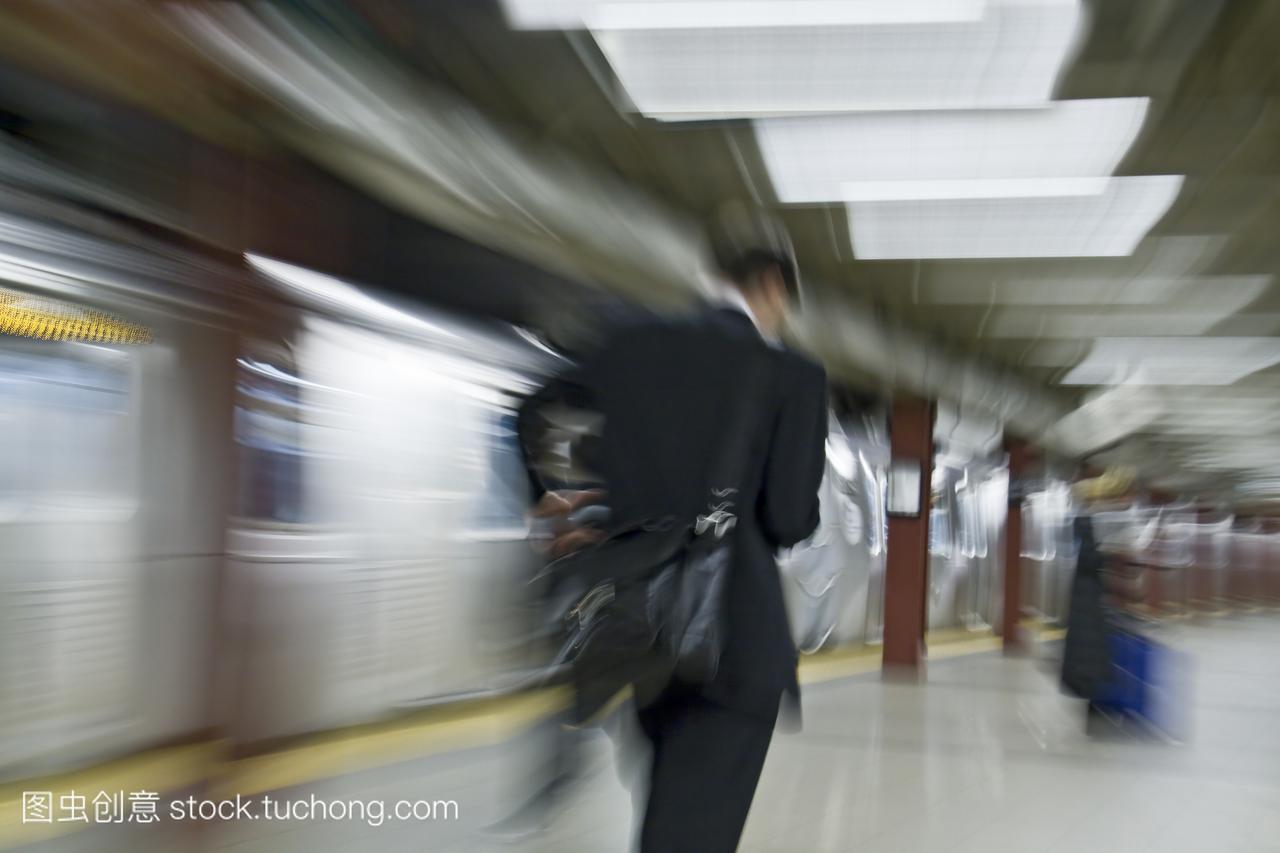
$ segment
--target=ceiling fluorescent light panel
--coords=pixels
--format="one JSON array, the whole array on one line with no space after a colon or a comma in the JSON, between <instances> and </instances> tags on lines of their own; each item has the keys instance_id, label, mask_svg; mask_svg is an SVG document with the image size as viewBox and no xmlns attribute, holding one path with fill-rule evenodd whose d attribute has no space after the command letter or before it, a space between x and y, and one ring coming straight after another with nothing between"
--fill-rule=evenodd
<instances>
[{"instance_id":1,"label":"ceiling fluorescent light panel","mask_svg":"<svg viewBox=\"0 0 1280 853\"><path fill-rule=\"evenodd\" d=\"M1146 305L1169 302L1188 290L1199 288L1213 289L1218 279L1229 281L1244 279L1252 281L1255 277L1221 277L1189 278L1143 277L1130 279L1080 278L1022 278L1010 280L981 281L963 280L950 281L940 275L937 280L921 283L921 297L923 301L941 305L1032 305L1055 306Z\"/></svg>"},{"instance_id":2,"label":"ceiling fluorescent light panel","mask_svg":"<svg viewBox=\"0 0 1280 853\"><path fill-rule=\"evenodd\" d=\"M1182 185L1182 176L1135 176L1108 179L1105 190L1097 195L1036 198L960 199L871 202L856 202L848 205L852 242L855 256L861 260L1026 257L1114 257L1131 255L1141 240L1169 209Z\"/></svg>"},{"instance_id":3,"label":"ceiling fluorescent light panel","mask_svg":"<svg viewBox=\"0 0 1280 853\"><path fill-rule=\"evenodd\" d=\"M756 137L777 196L783 203L816 203L848 201L1096 195L1105 190L1105 181L1128 151L1143 124L1148 105L1147 98L1116 98L1057 102L1036 109L869 113L760 119L755 122Z\"/></svg>"},{"instance_id":4,"label":"ceiling fluorescent light panel","mask_svg":"<svg viewBox=\"0 0 1280 853\"><path fill-rule=\"evenodd\" d=\"M790 18L805 25L749 26L734 23L733 3L708 3L707 7L724 7L718 26L651 27L640 30L616 24L618 15L639 13L606 13L615 15L615 28L592 27L593 37L638 111L660 119L682 120L861 111L994 108L1043 106L1050 101L1056 81L1078 40L1084 17L1080 0L990 0L982 18L970 21L887 23L873 25L809 24L804 16ZM778 10L791 10L790 3L775 3Z\"/></svg>"},{"instance_id":5,"label":"ceiling fluorescent light panel","mask_svg":"<svg viewBox=\"0 0 1280 853\"><path fill-rule=\"evenodd\" d=\"M1222 315L1199 316L1188 312L1158 312L1046 311L1039 309L1016 308L1002 310L990 320L984 336L993 338L1038 339L1087 339L1098 335L1107 336L1167 335L1194 336L1204 334L1222 319Z\"/></svg>"},{"instance_id":6,"label":"ceiling fluorescent light panel","mask_svg":"<svg viewBox=\"0 0 1280 853\"><path fill-rule=\"evenodd\" d=\"M981 21L987 9L987 0L503 0L502 4L509 24L515 29L538 30L571 29L623 29L700 28L733 26L755 27L879 25L895 23L940 23Z\"/></svg>"},{"instance_id":7,"label":"ceiling fluorescent light panel","mask_svg":"<svg viewBox=\"0 0 1280 853\"><path fill-rule=\"evenodd\" d=\"M1230 338L1226 337L1176 338L1101 338L1095 341L1090 354L1061 381L1063 385L1230 385L1249 375L1280 362L1280 338Z\"/></svg>"}]
</instances>

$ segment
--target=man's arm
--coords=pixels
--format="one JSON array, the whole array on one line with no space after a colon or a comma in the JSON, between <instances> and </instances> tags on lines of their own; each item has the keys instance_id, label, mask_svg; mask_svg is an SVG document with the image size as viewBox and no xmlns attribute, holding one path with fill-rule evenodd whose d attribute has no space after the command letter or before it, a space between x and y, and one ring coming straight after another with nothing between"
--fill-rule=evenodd
<instances>
[{"instance_id":1,"label":"man's arm","mask_svg":"<svg viewBox=\"0 0 1280 853\"><path fill-rule=\"evenodd\" d=\"M825 371L813 362L797 359L788 365L781 385L786 395L773 426L761 491L760 519L765 535L775 547L791 547L811 535L819 523L819 490L823 476L828 418Z\"/></svg>"}]
</instances>

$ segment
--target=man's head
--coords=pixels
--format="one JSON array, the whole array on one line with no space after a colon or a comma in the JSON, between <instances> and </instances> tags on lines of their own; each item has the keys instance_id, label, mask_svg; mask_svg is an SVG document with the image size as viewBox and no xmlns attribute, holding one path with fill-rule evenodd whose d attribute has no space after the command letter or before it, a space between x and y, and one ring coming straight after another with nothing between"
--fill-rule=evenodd
<instances>
[{"instance_id":1,"label":"man's head","mask_svg":"<svg viewBox=\"0 0 1280 853\"><path fill-rule=\"evenodd\" d=\"M752 209L741 203L733 203L722 208L710 227L710 238L715 263L722 274L744 297L764 331L774 335L780 332L789 312L798 305L800 298L799 281L791 241L782 225L761 211Z\"/></svg>"}]
</instances>

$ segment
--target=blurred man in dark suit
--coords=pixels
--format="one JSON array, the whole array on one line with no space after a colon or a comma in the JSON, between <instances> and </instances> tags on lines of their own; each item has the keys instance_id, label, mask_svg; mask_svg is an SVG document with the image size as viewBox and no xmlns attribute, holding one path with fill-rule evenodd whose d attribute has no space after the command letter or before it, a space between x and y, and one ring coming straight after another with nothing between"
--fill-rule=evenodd
<instances>
[{"instance_id":1,"label":"blurred man in dark suit","mask_svg":"<svg viewBox=\"0 0 1280 853\"><path fill-rule=\"evenodd\" d=\"M662 516L693 519L706 509L708 468L718 446L736 431L749 430L749 459L738 497L731 572L725 600L726 634L719 667L712 682L695 686L676 682L635 686L638 720L651 749L648 795L639 839L643 853L714 853L736 849L784 698L798 707L797 658L787 620L775 555L807 537L818 524L827 417L824 369L778 342L789 313L800 301L795 258L785 232L770 219L741 206L724 211L713 228L712 246L722 280L712 302L684 319L639 322L614 332L601 347L533 398L520 415L527 454L536 455L538 404L566 398L601 415L603 424L592 460L605 492L612 523L620 525ZM746 394L756 405L747 423L730 423L726 416Z\"/></svg>"}]
</instances>

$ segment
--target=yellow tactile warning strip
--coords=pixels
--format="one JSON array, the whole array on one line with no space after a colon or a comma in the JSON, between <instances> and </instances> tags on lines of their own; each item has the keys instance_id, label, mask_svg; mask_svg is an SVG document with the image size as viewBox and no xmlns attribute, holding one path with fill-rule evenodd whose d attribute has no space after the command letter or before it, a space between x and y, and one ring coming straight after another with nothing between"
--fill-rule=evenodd
<instances>
[{"instance_id":1,"label":"yellow tactile warning strip","mask_svg":"<svg viewBox=\"0 0 1280 853\"><path fill-rule=\"evenodd\" d=\"M22 823L22 793L28 791L50 792L55 804L66 793L155 791L164 794L207 783L209 797L251 796L415 758L498 743L565 707L570 696L563 690L546 690L434 708L394 721L344 729L308 737L293 746L258 756L228 761L223 743L208 743L155 750L74 772L0 785L0 849L8 849L85 828L86 823ZM798 671L801 684L816 684L877 671L881 665L881 646L858 646L803 657ZM999 649L1002 640L988 631L957 629L931 632L927 638L928 659L937 660ZM1023 625L1042 641L1060 637L1062 632L1031 622ZM601 715L613 713L627 698L622 692Z\"/></svg>"},{"instance_id":2,"label":"yellow tactile warning strip","mask_svg":"<svg viewBox=\"0 0 1280 853\"><path fill-rule=\"evenodd\" d=\"M77 822L26 823L22 821L23 796L25 792L47 793L55 809L67 796L86 795L89 799L100 792L163 792L179 790L195 785L214 771L222 757L223 744L212 742L149 751L81 770L0 785L0 849L31 843L84 828L87 824Z\"/></svg>"},{"instance_id":3,"label":"yellow tactile warning strip","mask_svg":"<svg viewBox=\"0 0 1280 853\"><path fill-rule=\"evenodd\" d=\"M565 690L555 689L441 707L404 720L331 732L313 737L294 747L229 763L214 782L213 791L217 796L250 795L291 787L332 776L369 769L415 757L497 743L568 705L569 697Z\"/></svg>"},{"instance_id":4,"label":"yellow tactile warning strip","mask_svg":"<svg viewBox=\"0 0 1280 853\"><path fill-rule=\"evenodd\" d=\"M1050 642L1062 639L1066 633L1065 628L1057 627L1057 623L1034 618L1022 619L1021 626L1024 632L1030 634L1031 638L1038 642Z\"/></svg>"},{"instance_id":5,"label":"yellow tactile warning strip","mask_svg":"<svg viewBox=\"0 0 1280 853\"><path fill-rule=\"evenodd\" d=\"M798 669L798 679L802 685L818 683L835 680L878 670L881 666L882 658L882 650L880 646L867 645L842 648L802 657Z\"/></svg>"},{"instance_id":6,"label":"yellow tactile warning strip","mask_svg":"<svg viewBox=\"0 0 1280 853\"><path fill-rule=\"evenodd\" d=\"M349 728L308 737L292 747L257 756L228 761L222 742L155 750L74 772L0 785L0 849L7 849L86 828L84 822L23 823L23 792L48 792L55 807L64 795L146 791L166 794L205 783L207 798L226 799L238 793L247 796L287 788L418 757L500 742L566 705L569 694L557 689L443 706L390 722Z\"/></svg>"}]
</instances>

